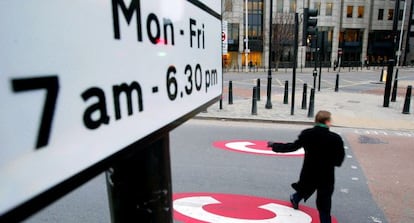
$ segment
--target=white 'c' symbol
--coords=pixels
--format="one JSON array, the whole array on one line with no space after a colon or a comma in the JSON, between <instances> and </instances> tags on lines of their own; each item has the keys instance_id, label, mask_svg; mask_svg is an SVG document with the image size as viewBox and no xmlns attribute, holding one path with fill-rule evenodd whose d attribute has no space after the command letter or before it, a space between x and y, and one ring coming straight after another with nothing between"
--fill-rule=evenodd
<instances>
[{"instance_id":1,"label":"white 'c' symbol","mask_svg":"<svg viewBox=\"0 0 414 223\"><path fill-rule=\"evenodd\" d=\"M209 212L203 209L203 206L211 204L220 204L221 202L217 200L210 196L200 196L198 197L188 197L175 200L173 204L175 211L192 218L195 219L206 222L223 223L281 223L285 222L294 223L311 223L312 219L309 215L301 211L292 209L293 208L282 205L273 203L270 203L257 207L271 212L275 214L275 217L267 219L255 220L241 219L222 216L215 214Z\"/></svg>"}]
</instances>

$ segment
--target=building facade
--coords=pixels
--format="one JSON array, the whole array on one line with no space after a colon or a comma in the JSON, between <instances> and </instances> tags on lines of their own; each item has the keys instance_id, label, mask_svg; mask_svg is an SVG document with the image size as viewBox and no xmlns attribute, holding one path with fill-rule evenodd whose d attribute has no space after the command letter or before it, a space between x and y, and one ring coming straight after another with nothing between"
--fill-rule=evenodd
<instances>
[{"instance_id":1,"label":"building facade","mask_svg":"<svg viewBox=\"0 0 414 223\"><path fill-rule=\"evenodd\" d=\"M302 41L299 41L298 57L297 63L298 67L308 67L313 65L316 58L326 66L332 66L337 63L346 66L375 65L382 64L394 55L393 43L393 20L395 13L396 0L344 0L340 1L334 0L271 0L222 0L223 18L228 24L227 35L228 39L228 53L222 56L225 68L232 68L248 66L269 67L269 60L272 67L293 67L293 48L295 21L295 13L299 14L299 40L302 39L302 22L303 8L318 9L318 41L307 40L306 45L302 45ZM401 26L403 30L401 45L401 63L410 63L413 59L410 41L406 41L413 34L410 29L412 20L412 0L400 0L397 42L398 50ZM269 57L269 32L272 26L272 51ZM270 25L270 10L272 10L272 25Z\"/></svg>"}]
</instances>

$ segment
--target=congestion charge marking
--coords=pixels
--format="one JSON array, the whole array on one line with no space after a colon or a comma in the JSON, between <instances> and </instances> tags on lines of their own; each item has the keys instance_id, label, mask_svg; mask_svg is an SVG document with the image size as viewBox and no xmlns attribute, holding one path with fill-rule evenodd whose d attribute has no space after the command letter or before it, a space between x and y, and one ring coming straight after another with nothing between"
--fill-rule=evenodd
<instances>
[{"instance_id":1,"label":"congestion charge marking","mask_svg":"<svg viewBox=\"0 0 414 223\"><path fill-rule=\"evenodd\" d=\"M293 157L304 156L304 149L302 148L294 152L284 153L279 153L273 152L271 148L267 146L267 141L253 140L229 140L225 141L217 141L213 143L213 146L217 148L238 152L245 153L262 155L273 156L282 156Z\"/></svg>"},{"instance_id":2,"label":"congestion charge marking","mask_svg":"<svg viewBox=\"0 0 414 223\"><path fill-rule=\"evenodd\" d=\"M188 223L203 223L207 222L224 223L280 223L284 222L297 223L319 223L318 211L316 209L301 205L298 210L293 209L290 202L273 199L244 195L213 193L180 193L173 195L174 219ZM339 223L334 217L331 222L335 223Z\"/></svg>"}]
</instances>

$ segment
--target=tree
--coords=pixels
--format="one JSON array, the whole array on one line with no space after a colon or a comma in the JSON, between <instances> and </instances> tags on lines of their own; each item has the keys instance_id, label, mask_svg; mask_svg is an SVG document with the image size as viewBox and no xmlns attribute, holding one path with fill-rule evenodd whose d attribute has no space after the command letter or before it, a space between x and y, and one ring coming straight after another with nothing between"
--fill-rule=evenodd
<instances>
[{"instance_id":1,"label":"tree","mask_svg":"<svg viewBox=\"0 0 414 223\"><path fill-rule=\"evenodd\" d=\"M289 62L290 64L294 60L293 55L294 27L294 19L295 13L276 13L276 23L272 25L273 27L272 51L272 62L275 63L275 68L278 69L281 62Z\"/></svg>"}]
</instances>

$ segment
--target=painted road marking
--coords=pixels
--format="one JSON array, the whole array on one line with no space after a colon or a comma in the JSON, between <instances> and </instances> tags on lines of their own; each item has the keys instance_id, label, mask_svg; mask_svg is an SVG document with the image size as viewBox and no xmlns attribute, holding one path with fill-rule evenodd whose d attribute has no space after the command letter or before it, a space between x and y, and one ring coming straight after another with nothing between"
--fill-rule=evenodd
<instances>
[{"instance_id":1,"label":"painted road marking","mask_svg":"<svg viewBox=\"0 0 414 223\"><path fill-rule=\"evenodd\" d=\"M246 153L253 154L263 155L274 156L303 156L304 154L304 149L302 148L294 152L284 153L277 153L272 151L270 147L267 147L267 141L251 140L230 140L226 141L217 141L213 143L213 146L217 148L233 151Z\"/></svg>"},{"instance_id":2,"label":"painted road marking","mask_svg":"<svg viewBox=\"0 0 414 223\"><path fill-rule=\"evenodd\" d=\"M366 135L391 136L409 137L414 137L414 132L393 131L375 130L367 130L357 129L353 131L355 132L353 133L361 135Z\"/></svg>"},{"instance_id":3,"label":"painted road marking","mask_svg":"<svg viewBox=\"0 0 414 223\"><path fill-rule=\"evenodd\" d=\"M295 223L319 223L318 212L316 209L300 205L300 210L296 210L291 207L290 202L257 197L243 195L227 194L203 193L185 193L183 194L174 194L174 199L173 203L174 211L174 219L188 223L214 222L215 223L280 223L284 222ZM332 222L337 223L337 221L334 217Z\"/></svg>"}]
</instances>

